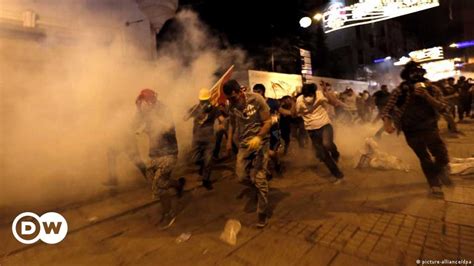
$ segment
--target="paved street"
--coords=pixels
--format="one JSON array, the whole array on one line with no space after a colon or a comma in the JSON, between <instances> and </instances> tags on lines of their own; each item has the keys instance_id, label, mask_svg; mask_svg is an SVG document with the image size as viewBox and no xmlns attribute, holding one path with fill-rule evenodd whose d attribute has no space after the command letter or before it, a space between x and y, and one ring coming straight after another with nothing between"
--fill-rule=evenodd
<instances>
[{"instance_id":1,"label":"paved street","mask_svg":"<svg viewBox=\"0 0 474 266\"><path fill-rule=\"evenodd\" d=\"M57 245L38 244L27 246L16 242L11 234L10 223L4 223L0 229L3 244L0 250L0 265L50 265L54 264L125 265L133 264L138 265L415 265L417 260L430 260L457 259L474 260L474 176L454 176L456 187L445 190L445 200L433 198L428 193L428 187L414 156L406 147L403 137L384 136L381 147L405 159L413 169L408 172L365 169L353 170L353 158L358 148L356 144L344 139L349 134L357 134L340 128L336 140L343 155L341 163L347 179L343 184L335 185L329 182L329 173L321 163L316 163L311 152L294 149L287 159L287 172L281 177L276 177L271 181L270 201L273 212L268 227L260 231L253 227L256 217L252 201L244 193L241 199L236 198L243 190L236 182L228 165L220 165L218 171L214 173L215 189L209 192L197 186L197 182L189 182L187 191L177 206L181 211L174 226L166 231L159 231L156 226L160 211L157 203L150 201L149 186L140 186L112 196L106 196L81 204L71 205L58 211L65 217L69 224L69 233L65 240ZM474 123L459 125L466 135L459 138L446 138L451 157L467 157L474 153ZM243 224L234 247L221 241L219 237L228 219L237 219ZM175 239L183 233L191 233L191 239L178 244Z\"/></svg>"}]
</instances>

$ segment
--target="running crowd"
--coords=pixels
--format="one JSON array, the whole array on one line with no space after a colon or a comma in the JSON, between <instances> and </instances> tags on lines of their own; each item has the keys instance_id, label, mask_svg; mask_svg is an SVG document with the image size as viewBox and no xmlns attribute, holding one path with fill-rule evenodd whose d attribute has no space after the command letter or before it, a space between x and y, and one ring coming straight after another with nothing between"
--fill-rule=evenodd
<instances>
[{"instance_id":1,"label":"running crowd","mask_svg":"<svg viewBox=\"0 0 474 266\"><path fill-rule=\"evenodd\" d=\"M332 182L338 184L344 180L344 174L338 165L340 154L334 139L333 123L381 123L381 128L374 134L377 139L384 133L402 132L408 145L417 156L433 197L443 197L442 186L453 186L449 173L449 158L447 148L439 133L438 121L441 116L447 121L449 130L454 134L462 134L456 127L455 116L461 122L468 118L474 118L471 112L474 90L472 80L460 77L456 83L454 78L433 82L424 78L426 72L418 63L409 62L401 72L402 83L391 91L384 85L372 95L367 91L356 93L351 87L340 93L334 91L329 83L305 84L297 95L274 99L265 97L265 87L262 83L254 85L251 92L234 80L227 81L223 86L223 93L227 99L226 104L216 105L211 102L211 92L206 89L201 89L198 96L199 102L188 110L184 120L193 119L192 157L202 179L202 186L209 190L213 189L211 174L214 165L222 157L235 158L235 174L239 183L257 191L257 228L264 228L268 222L268 204L269 182L274 174L281 175L284 169L280 159L288 153L292 135L300 146L304 146L308 138L317 159L324 163L332 175ZM177 161L178 145L174 123L164 103L158 100L155 92L150 89L143 89L136 100L137 112L134 126L137 134L144 132L150 137L149 161L145 162L140 159L137 147L126 152L147 180L151 181L153 198L158 199L162 206L162 216L159 228L167 229L175 222L176 214L172 207L172 200L181 196L186 182L185 178L172 179L172 171ZM109 152L110 175L109 185L117 185L115 169L117 152ZM221 147L225 147L226 156L221 156Z\"/></svg>"}]
</instances>

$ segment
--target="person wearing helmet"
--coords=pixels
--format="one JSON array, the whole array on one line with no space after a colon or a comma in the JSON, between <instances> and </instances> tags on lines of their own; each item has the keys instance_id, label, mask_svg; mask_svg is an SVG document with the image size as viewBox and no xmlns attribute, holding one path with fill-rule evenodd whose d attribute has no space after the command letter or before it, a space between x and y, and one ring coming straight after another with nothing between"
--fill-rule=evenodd
<instances>
[{"instance_id":1,"label":"person wearing helmet","mask_svg":"<svg viewBox=\"0 0 474 266\"><path fill-rule=\"evenodd\" d=\"M143 161L139 159L137 145L127 152L146 179L151 181L152 198L159 200L162 206L162 215L159 227L164 230L168 228L174 223L176 215L172 208L172 190L175 190L177 195L181 196L185 183L184 177L176 180L171 177L173 168L177 161L178 149L175 127L173 122L169 115L167 107L161 102L157 100L156 92L150 89L143 89L137 97L135 102L137 109L133 124L136 135L145 134L149 137L150 145L148 154L149 160ZM112 166L111 171L115 171L114 167L116 156L109 156L109 162ZM112 172L109 184L116 184L115 173Z\"/></svg>"},{"instance_id":2,"label":"person wearing helmet","mask_svg":"<svg viewBox=\"0 0 474 266\"><path fill-rule=\"evenodd\" d=\"M214 125L216 118L223 122L224 118L218 108L212 105L210 101L211 95L209 90L204 88L199 91L199 103L190 108L184 119L186 121L193 117L193 129L192 148L193 160L199 167L199 173L202 178L202 186L209 190L212 190L212 183L210 179L212 165L212 157L215 141Z\"/></svg>"},{"instance_id":3,"label":"person wearing helmet","mask_svg":"<svg viewBox=\"0 0 474 266\"><path fill-rule=\"evenodd\" d=\"M448 109L448 105L442 99L442 94L440 90L424 77L426 71L417 62L408 62L400 74L403 81L392 93L381 115L384 122L385 131L392 134L395 130L402 131L410 148L415 152L421 163L421 167L431 189L432 194L437 197L443 197L444 195L441 189L441 184L451 186L452 182L449 176L449 161L448 152L445 144L441 138L438 127L439 113L444 112Z\"/></svg>"}]
</instances>

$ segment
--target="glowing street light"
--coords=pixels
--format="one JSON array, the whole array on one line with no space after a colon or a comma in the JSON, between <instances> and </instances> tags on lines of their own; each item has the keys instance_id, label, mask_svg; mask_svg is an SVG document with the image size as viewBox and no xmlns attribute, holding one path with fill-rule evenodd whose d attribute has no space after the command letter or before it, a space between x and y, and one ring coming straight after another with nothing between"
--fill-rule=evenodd
<instances>
[{"instance_id":1,"label":"glowing street light","mask_svg":"<svg viewBox=\"0 0 474 266\"><path fill-rule=\"evenodd\" d=\"M411 61L411 58L409 57L403 56L398 60L400 61L394 62L395 67L396 66L402 66L406 64Z\"/></svg>"},{"instance_id":2,"label":"glowing street light","mask_svg":"<svg viewBox=\"0 0 474 266\"><path fill-rule=\"evenodd\" d=\"M388 57L376 59L372 62L375 63L380 63L384 62L389 61L392 59L391 56L386 56Z\"/></svg>"},{"instance_id":3,"label":"glowing street light","mask_svg":"<svg viewBox=\"0 0 474 266\"><path fill-rule=\"evenodd\" d=\"M299 23L302 28L307 28L311 25L312 21L311 18L307 17L304 17L300 19Z\"/></svg>"},{"instance_id":4,"label":"glowing street light","mask_svg":"<svg viewBox=\"0 0 474 266\"><path fill-rule=\"evenodd\" d=\"M314 19L317 21L321 21L321 20L323 17L324 16L320 13L318 13L314 15L313 18Z\"/></svg>"},{"instance_id":5,"label":"glowing street light","mask_svg":"<svg viewBox=\"0 0 474 266\"><path fill-rule=\"evenodd\" d=\"M474 40L469 40L471 41L466 41L457 43L453 43L448 47L455 48L465 48L474 46Z\"/></svg>"}]
</instances>

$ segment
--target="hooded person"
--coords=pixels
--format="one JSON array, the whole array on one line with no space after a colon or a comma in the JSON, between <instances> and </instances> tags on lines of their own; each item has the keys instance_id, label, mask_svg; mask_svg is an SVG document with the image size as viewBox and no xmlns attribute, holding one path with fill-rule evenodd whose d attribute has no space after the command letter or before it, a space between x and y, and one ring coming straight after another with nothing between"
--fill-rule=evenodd
<instances>
[{"instance_id":1,"label":"hooded person","mask_svg":"<svg viewBox=\"0 0 474 266\"><path fill-rule=\"evenodd\" d=\"M215 141L214 122L215 124L216 118L223 122L224 118L218 108L212 105L210 101L211 95L210 91L205 88L200 90L198 97L199 103L190 108L184 120L187 120L193 117L193 127L192 148L193 160L199 167L199 173L202 178L202 186L209 190L213 188L211 180L212 157L214 149Z\"/></svg>"},{"instance_id":2,"label":"hooded person","mask_svg":"<svg viewBox=\"0 0 474 266\"><path fill-rule=\"evenodd\" d=\"M395 130L403 132L408 145L415 153L420 161L421 167L431 189L431 193L437 197L444 197L440 184L451 186L452 182L449 176L449 158L447 149L445 144L441 138L438 127L439 113L447 111L447 105L442 99L442 94L440 90L424 77L426 71L417 62L408 62L400 74L403 81L392 93L381 115L384 122L385 131L392 134Z\"/></svg>"}]
</instances>

